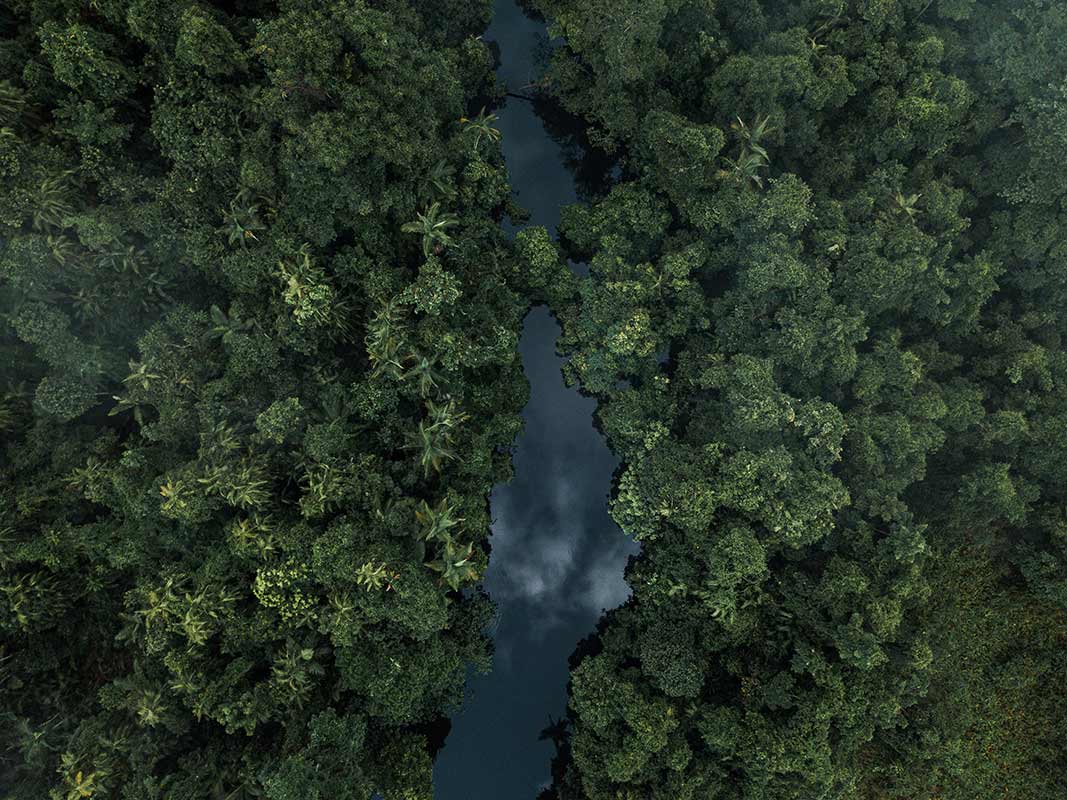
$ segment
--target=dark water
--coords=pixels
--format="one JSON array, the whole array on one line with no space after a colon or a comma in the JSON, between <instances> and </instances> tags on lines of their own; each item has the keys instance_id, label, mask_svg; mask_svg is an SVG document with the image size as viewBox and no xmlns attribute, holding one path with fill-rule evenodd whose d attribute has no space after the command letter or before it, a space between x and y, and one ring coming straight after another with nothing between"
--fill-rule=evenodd
<instances>
[{"instance_id":1,"label":"dark water","mask_svg":"<svg viewBox=\"0 0 1067 800\"><path fill-rule=\"evenodd\" d=\"M526 317L520 346L525 372L531 384L531 399L524 412L525 428L514 451L515 480L495 489L491 498L493 518L491 559L484 584L497 606L494 667L490 675L470 677L464 709L453 717L453 726L434 768L436 800L532 800L549 781L553 745L537 738L551 717L561 718L566 707L567 659L582 638L592 631L602 611L621 604L630 593L622 574L628 557L638 549L607 516L607 500L616 460L593 427L594 401L564 386L554 345L560 329L546 308L538 307ZM531 212L530 225L543 225L554 233L561 206L576 201L574 182L559 146L550 139L529 103L510 97L498 122L512 187L520 204ZM535 53L544 38L544 25L526 18L512 0L496 0L494 20L485 38L499 43L502 63L498 74L516 93L536 75Z\"/></svg>"}]
</instances>

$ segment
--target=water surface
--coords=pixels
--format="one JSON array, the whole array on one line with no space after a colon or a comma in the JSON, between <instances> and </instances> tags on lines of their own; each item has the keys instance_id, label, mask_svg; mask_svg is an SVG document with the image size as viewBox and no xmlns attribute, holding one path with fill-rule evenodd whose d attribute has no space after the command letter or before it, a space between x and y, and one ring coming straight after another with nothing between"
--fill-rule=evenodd
<instances>
[{"instance_id":1,"label":"water surface","mask_svg":"<svg viewBox=\"0 0 1067 800\"><path fill-rule=\"evenodd\" d=\"M638 549L607 516L607 500L617 461L593 426L595 401L564 385L554 344L560 329L545 306L533 309L525 320L519 348L531 387L531 398L523 413L526 426L514 449L515 479L492 493L492 551L484 584L497 606L494 667L489 675L470 677L464 709L453 717L451 730L434 768L435 795L438 800L532 800L549 781L553 745L538 736L551 719L565 715L568 659L579 641L592 631L603 610L620 605L630 593L622 575L628 557ZM574 182L559 146L548 136L529 102L512 98L498 111L503 150L516 200L531 212L530 225L544 225L554 236L561 206L577 201ZM536 54L545 41L545 26L524 16L513 0L497 0L492 25L484 38L498 42L502 61L498 74L516 94L537 75Z\"/></svg>"}]
</instances>

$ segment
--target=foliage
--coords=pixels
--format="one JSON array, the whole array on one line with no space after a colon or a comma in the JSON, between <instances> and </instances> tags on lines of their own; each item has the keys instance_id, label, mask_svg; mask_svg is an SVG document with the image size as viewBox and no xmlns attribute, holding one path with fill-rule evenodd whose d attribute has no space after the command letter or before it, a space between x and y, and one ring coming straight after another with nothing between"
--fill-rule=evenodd
<instances>
[{"instance_id":1,"label":"foliage","mask_svg":"<svg viewBox=\"0 0 1067 800\"><path fill-rule=\"evenodd\" d=\"M1051 160L1067 129L1062 81L1067 17L1061 4L1034 0L1022 4L741 0L640 2L543 0L534 3L563 38L543 83L557 102L589 123L589 138L614 157L620 178L590 203L564 209L561 256L589 262L589 276L551 302L563 325L568 376L598 398L598 422L622 461L611 513L644 547L627 572L633 598L602 621L598 636L572 662L569 736L562 739L550 796L565 798L780 798L1059 797L1067 790L1063 716L1044 699L1062 694L1067 562L1062 507L1067 312L1063 173Z\"/></svg>"},{"instance_id":2,"label":"foliage","mask_svg":"<svg viewBox=\"0 0 1067 800\"><path fill-rule=\"evenodd\" d=\"M477 587L487 565L488 493L507 475L526 390L516 343L530 302L548 302L562 325L567 378L598 399L598 423L621 462L610 510L644 550L627 568L633 598L608 615L572 660L569 715L546 732L559 749L549 796L567 800L1049 798L1067 795L1062 699L1067 668L1067 284L1066 280L1067 9L1051 0L641 0L528 0L563 40L538 83L618 172L600 196L563 210L559 244L535 227L508 242L498 220L517 219L499 146L486 0L306 0L300 3L127 0L13 0L0 10L0 794L9 799L430 798L436 723L461 702L468 668L488 668L490 603Z\"/></svg>"},{"instance_id":3,"label":"foliage","mask_svg":"<svg viewBox=\"0 0 1067 800\"><path fill-rule=\"evenodd\" d=\"M393 1L211 4L186 0L167 7L153 0L17 0L0 11L0 423L0 788L4 798L405 798L429 796L433 722L460 703L466 668L488 666L488 601L473 588L485 566L489 489L506 475L525 387L516 348L525 301L499 219L509 191L491 113L460 123L497 93L490 52L479 38L489 7L480 1L443 18L438 4ZM405 233L414 218L423 246Z\"/></svg>"}]
</instances>

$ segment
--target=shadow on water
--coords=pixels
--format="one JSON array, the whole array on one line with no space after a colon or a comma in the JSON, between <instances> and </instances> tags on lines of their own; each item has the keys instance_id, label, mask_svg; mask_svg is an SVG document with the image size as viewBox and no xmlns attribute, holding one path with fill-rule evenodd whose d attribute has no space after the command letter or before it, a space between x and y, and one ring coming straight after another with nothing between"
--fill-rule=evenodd
<instances>
[{"instance_id":1,"label":"shadow on water","mask_svg":"<svg viewBox=\"0 0 1067 800\"><path fill-rule=\"evenodd\" d=\"M551 720L565 714L569 656L581 640L593 631L602 611L620 605L630 594L622 574L629 556L637 552L637 545L624 536L607 514L607 501L617 461L593 426L595 401L564 385L554 344L560 329L546 307L533 308L525 320L519 348L531 387L531 400L524 411L525 429L514 450L515 477L510 484L496 487L492 495L492 553L484 584L497 606L494 667L489 675L469 677L465 707L452 719L452 728L434 768L435 797L439 800L532 800L549 781L554 745L538 736ZM557 131L550 137L531 103L513 97L498 112L504 152L516 200L530 212L529 225L543 225L555 234L561 207L578 199L570 164L575 160ZM498 73L513 92L530 83L538 73L537 53L545 48L545 24L526 17L513 0L498 0L487 38L499 44L502 62Z\"/></svg>"}]
</instances>

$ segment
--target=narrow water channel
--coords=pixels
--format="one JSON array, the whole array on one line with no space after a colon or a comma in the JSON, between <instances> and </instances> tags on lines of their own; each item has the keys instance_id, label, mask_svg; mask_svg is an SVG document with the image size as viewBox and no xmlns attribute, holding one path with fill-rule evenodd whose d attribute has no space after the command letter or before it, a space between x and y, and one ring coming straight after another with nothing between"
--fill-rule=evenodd
<instances>
[{"instance_id":1,"label":"narrow water channel","mask_svg":"<svg viewBox=\"0 0 1067 800\"><path fill-rule=\"evenodd\" d=\"M492 492L492 553L484 584L497 606L494 665L491 674L470 677L464 709L453 717L451 731L436 762L434 777L436 800L532 800L549 781L553 745L538 736L551 720L565 714L568 658L582 638L591 632L603 610L620 605L630 593L622 575L628 556L637 550L607 515L607 501L616 460L593 425L594 400L564 385L554 345L560 329L546 307L537 307L525 319L520 347L525 372L531 384L531 398L524 412L525 428L514 450L515 478ZM531 213L529 225L543 225L554 234L562 206L577 200L572 174L567 170L560 147L549 137L529 102L511 98L498 113L504 153L515 198ZM502 63L498 73L512 91L520 91L536 74L536 51L545 34L545 25L527 18L513 0L497 0L486 39L499 43Z\"/></svg>"}]
</instances>

